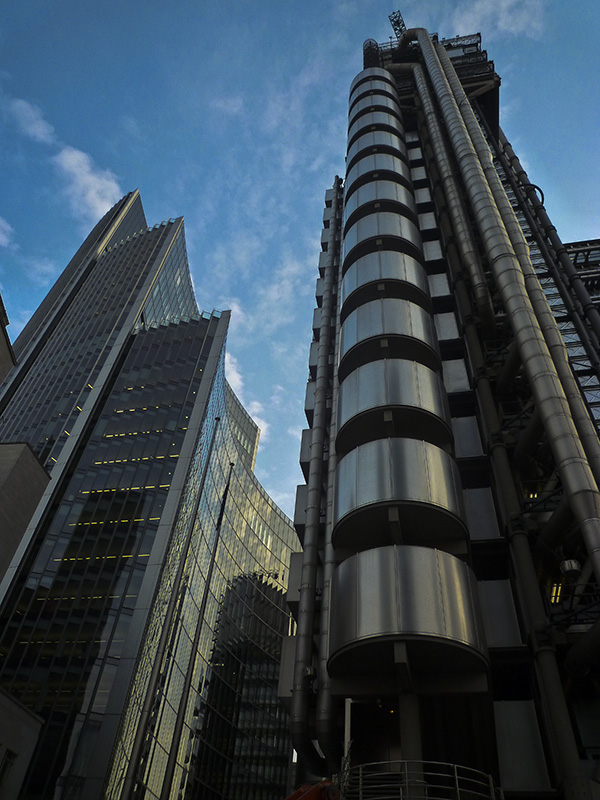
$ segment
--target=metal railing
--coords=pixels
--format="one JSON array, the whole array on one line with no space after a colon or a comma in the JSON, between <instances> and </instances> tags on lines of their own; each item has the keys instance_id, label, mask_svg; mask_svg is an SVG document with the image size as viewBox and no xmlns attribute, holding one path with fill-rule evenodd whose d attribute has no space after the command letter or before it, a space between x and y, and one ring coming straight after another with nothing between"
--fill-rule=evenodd
<instances>
[{"instance_id":1,"label":"metal railing","mask_svg":"<svg viewBox=\"0 0 600 800\"><path fill-rule=\"evenodd\" d=\"M467 767L439 762L400 761L370 763L350 768L340 778L343 800L503 800L502 790L495 786L493 780L489 775Z\"/></svg>"}]
</instances>

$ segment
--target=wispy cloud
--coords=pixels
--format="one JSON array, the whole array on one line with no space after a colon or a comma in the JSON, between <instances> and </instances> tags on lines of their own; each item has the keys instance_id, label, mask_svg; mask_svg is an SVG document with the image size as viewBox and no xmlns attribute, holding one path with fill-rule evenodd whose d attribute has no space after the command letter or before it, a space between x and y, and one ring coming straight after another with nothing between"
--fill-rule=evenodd
<instances>
[{"instance_id":1,"label":"wispy cloud","mask_svg":"<svg viewBox=\"0 0 600 800\"><path fill-rule=\"evenodd\" d=\"M244 395L244 381L239 366L238 360L230 353L226 351L225 362L225 367L226 377L231 387L242 404L258 426L261 432L261 438L264 442L268 440L270 425L264 417L265 409L262 403L256 400L251 401L247 401Z\"/></svg>"},{"instance_id":2,"label":"wispy cloud","mask_svg":"<svg viewBox=\"0 0 600 800\"><path fill-rule=\"evenodd\" d=\"M12 244L13 240L14 230L10 224L3 218L0 217L0 247L8 247Z\"/></svg>"},{"instance_id":3,"label":"wispy cloud","mask_svg":"<svg viewBox=\"0 0 600 800\"><path fill-rule=\"evenodd\" d=\"M452 15L452 23L455 30L464 32L479 31L483 33L488 40L498 35L508 34L514 36L524 35L531 38L537 38L542 35L544 28L544 14L547 0L495 0L491 2L487 0L475 0L472 2L460 3Z\"/></svg>"},{"instance_id":4,"label":"wispy cloud","mask_svg":"<svg viewBox=\"0 0 600 800\"><path fill-rule=\"evenodd\" d=\"M123 194L116 177L112 171L99 169L89 154L68 145L62 147L53 160L59 172L65 181L65 192L75 215L94 222L105 213Z\"/></svg>"},{"instance_id":5,"label":"wispy cloud","mask_svg":"<svg viewBox=\"0 0 600 800\"><path fill-rule=\"evenodd\" d=\"M33 313L32 309L22 308L15 313L10 313L10 334L13 341L20 333L31 318Z\"/></svg>"},{"instance_id":6,"label":"wispy cloud","mask_svg":"<svg viewBox=\"0 0 600 800\"><path fill-rule=\"evenodd\" d=\"M17 98L12 98L8 105L10 113L21 132L28 137L38 142L49 144L56 144L56 137L54 129L44 118L42 110L37 106L23 99Z\"/></svg>"},{"instance_id":7,"label":"wispy cloud","mask_svg":"<svg viewBox=\"0 0 600 800\"><path fill-rule=\"evenodd\" d=\"M6 109L21 133L32 140L59 149L51 159L64 183L64 191L74 215L88 223L97 221L124 193L121 189L116 176L111 170L99 168L89 154L70 145L60 142L56 135L54 128L44 117L42 110L34 104L20 98L5 98Z\"/></svg>"},{"instance_id":8,"label":"wispy cloud","mask_svg":"<svg viewBox=\"0 0 600 800\"><path fill-rule=\"evenodd\" d=\"M243 387L244 384L237 359L227 351L225 355L225 368L226 378L237 397L242 401Z\"/></svg>"},{"instance_id":9,"label":"wispy cloud","mask_svg":"<svg viewBox=\"0 0 600 800\"><path fill-rule=\"evenodd\" d=\"M26 272L30 281L36 286L43 287L51 283L57 276L59 272L59 267L55 261L47 258L42 258L38 259L32 259L27 262L26 268Z\"/></svg>"},{"instance_id":10,"label":"wispy cloud","mask_svg":"<svg viewBox=\"0 0 600 800\"><path fill-rule=\"evenodd\" d=\"M237 116L243 112L244 108L244 101L242 95L234 95L230 96L224 96L214 97L209 100L209 104L212 109L229 116Z\"/></svg>"}]
</instances>

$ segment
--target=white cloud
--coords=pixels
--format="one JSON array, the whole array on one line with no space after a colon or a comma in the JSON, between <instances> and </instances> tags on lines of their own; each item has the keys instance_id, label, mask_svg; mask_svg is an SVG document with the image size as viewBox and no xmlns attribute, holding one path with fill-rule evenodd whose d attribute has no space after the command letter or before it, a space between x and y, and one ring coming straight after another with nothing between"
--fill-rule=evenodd
<instances>
[{"instance_id":1,"label":"white cloud","mask_svg":"<svg viewBox=\"0 0 600 800\"><path fill-rule=\"evenodd\" d=\"M29 321L33 313L33 310L22 308L15 313L17 314L11 314L10 319L10 338L14 341Z\"/></svg>"},{"instance_id":2,"label":"white cloud","mask_svg":"<svg viewBox=\"0 0 600 800\"><path fill-rule=\"evenodd\" d=\"M302 435L302 430L303 430L301 426L291 426L286 429L286 433L292 438L297 441L298 447L299 449Z\"/></svg>"},{"instance_id":3,"label":"white cloud","mask_svg":"<svg viewBox=\"0 0 600 800\"><path fill-rule=\"evenodd\" d=\"M234 95L236 96L222 97L214 97L209 101L209 105L215 110L229 116L237 116L243 112L244 108L244 101L242 95Z\"/></svg>"},{"instance_id":4,"label":"white cloud","mask_svg":"<svg viewBox=\"0 0 600 800\"><path fill-rule=\"evenodd\" d=\"M294 486L290 491L282 491L273 487L269 488L266 486L264 487L273 501L280 507L282 511L292 518L295 504L296 491ZM268 481L269 477L265 480Z\"/></svg>"},{"instance_id":5,"label":"white cloud","mask_svg":"<svg viewBox=\"0 0 600 800\"><path fill-rule=\"evenodd\" d=\"M32 259L27 262L26 272L30 281L35 285L41 287L46 286L55 279L59 272L59 268L55 261L47 258Z\"/></svg>"},{"instance_id":6,"label":"white cloud","mask_svg":"<svg viewBox=\"0 0 600 800\"><path fill-rule=\"evenodd\" d=\"M248 322L247 315L238 298L232 297L220 297L217 302L217 307L223 309L229 309L231 313L229 328L229 333L234 339L238 333L242 332L246 329Z\"/></svg>"},{"instance_id":7,"label":"white cloud","mask_svg":"<svg viewBox=\"0 0 600 800\"><path fill-rule=\"evenodd\" d=\"M499 34L522 35L537 39L543 33L544 25L544 15L546 0L493 0L474 0L473 2L459 4L452 16L452 23L455 31L468 32L482 32L488 40Z\"/></svg>"},{"instance_id":8,"label":"white cloud","mask_svg":"<svg viewBox=\"0 0 600 800\"><path fill-rule=\"evenodd\" d=\"M140 125L136 118L130 114L126 114L121 119L119 124L126 135L131 139L141 142L145 141L146 138Z\"/></svg>"},{"instance_id":9,"label":"white cloud","mask_svg":"<svg viewBox=\"0 0 600 800\"><path fill-rule=\"evenodd\" d=\"M261 432L261 438L264 443L269 439L269 433L270 425L264 417L265 410L263 404L260 402L255 400L244 406L248 412L258 426Z\"/></svg>"},{"instance_id":10,"label":"white cloud","mask_svg":"<svg viewBox=\"0 0 600 800\"><path fill-rule=\"evenodd\" d=\"M267 441L269 434L269 430L270 426L264 417L265 410L263 404L256 400L247 402L244 397L244 381L236 357L226 351L225 360L225 368L226 378L236 395L246 410L260 429L262 441Z\"/></svg>"},{"instance_id":11,"label":"white cloud","mask_svg":"<svg viewBox=\"0 0 600 800\"><path fill-rule=\"evenodd\" d=\"M299 260L289 253L284 253L281 257L281 263L269 283L261 289L259 302L255 313L252 318L257 329L270 333L277 328L288 324L294 317L299 297L312 293L314 285L313 281L315 261L311 256L304 261Z\"/></svg>"},{"instance_id":12,"label":"white cloud","mask_svg":"<svg viewBox=\"0 0 600 800\"><path fill-rule=\"evenodd\" d=\"M53 126L48 123L44 118L41 109L37 106L25 100L17 98L14 98L9 101L8 107L11 114L23 134L36 141L47 144L52 144L56 143L56 138Z\"/></svg>"},{"instance_id":13,"label":"white cloud","mask_svg":"<svg viewBox=\"0 0 600 800\"><path fill-rule=\"evenodd\" d=\"M96 165L90 155L66 144L53 159L59 172L66 182L65 191L75 215L89 221L95 222L115 203L124 195L113 172L107 169L103 170Z\"/></svg>"},{"instance_id":14,"label":"white cloud","mask_svg":"<svg viewBox=\"0 0 600 800\"><path fill-rule=\"evenodd\" d=\"M44 117L42 110L34 104L20 98L4 98L3 104L24 136L59 150L51 159L65 182L65 192L75 216L83 219L86 223L95 222L124 194L119 185L116 177L112 171L99 168L88 153L66 144L61 143L57 137L54 128ZM9 231L0 224L0 247L4 237ZM132 136L136 121L131 118L128 125Z\"/></svg>"},{"instance_id":15,"label":"white cloud","mask_svg":"<svg viewBox=\"0 0 600 800\"><path fill-rule=\"evenodd\" d=\"M8 247L12 244L12 240L14 232L14 230L10 224L4 219L0 217L0 247Z\"/></svg>"},{"instance_id":16,"label":"white cloud","mask_svg":"<svg viewBox=\"0 0 600 800\"><path fill-rule=\"evenodd\" d=\"M226 351L225 358L225 370L226 378L237 397L242 403L243 388L244 384L237 360L233 355Z\"/></svg>"}]
</instances>

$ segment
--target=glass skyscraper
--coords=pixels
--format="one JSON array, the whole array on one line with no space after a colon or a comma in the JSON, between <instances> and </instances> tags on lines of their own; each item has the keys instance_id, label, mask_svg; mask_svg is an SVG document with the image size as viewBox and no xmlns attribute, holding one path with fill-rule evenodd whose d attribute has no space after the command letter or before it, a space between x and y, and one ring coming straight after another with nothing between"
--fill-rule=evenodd
<instances>
[{"instance_id":1,"label":"glass skyscraper","mask_svg":"<svg viewBox=\"0 0 600 800\"><path fill-rule=\"evenodd\" d=\"M498 124L499 78L477 34L442 40L423 29L407 30L399 12L391 17L396 35L388 43L364 42L364 67L350 85L346 171L326 193L306 403L307 429L303 432L301 458L306 484L298 488L295 523L304 547L303 559L291 562L297 634L285 644L283 695L290 690L293 742L305 771L314 776L335 776L345 798L496 798L501 788L507 797L593 798L597 793L600 740L598 577L600 573L600 513L598 241L564 247L544 210L542 191L532 184Z\"/></svg>"},{"instance_id":2,"label":"glass skyscraper","mask_svg":"<svg viewBox=\"0 0 600 800\"><path fill-rule=\"evenodd\" d=\"M290 624L283 600L289 557L296 538L289 522L252 475L259 432L225 381L224 362L228 312L199 313L193 293L187 261L182 218L147 227L138 191L124 197L95 227L13 346L18 362L0 388L0 442L28 442L50 475L50 481L1 587L0 680L3 688L44 719L38 745L22 789L23 798L251 798L273 800L285 793L289 750L286 715L274 704L280 643Z\"/></svg>"}]
</instances>

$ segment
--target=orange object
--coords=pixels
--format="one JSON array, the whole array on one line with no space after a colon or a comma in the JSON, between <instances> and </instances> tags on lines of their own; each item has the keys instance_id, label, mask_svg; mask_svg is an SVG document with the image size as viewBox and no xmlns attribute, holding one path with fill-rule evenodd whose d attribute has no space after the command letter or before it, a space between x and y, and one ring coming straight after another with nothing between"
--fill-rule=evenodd
<instances>
[{"instance_id":1,"label":"orange object","mask_svg":"<svg viewBox=\"0 0 600 800\"><path fill-rule=\"evenodd\" d=\"M300 787L291 795L286 800L339 800L340 794L337 787L329 781L322 781L317 784L305 784Z\"/></svg>"}]
</instances>

